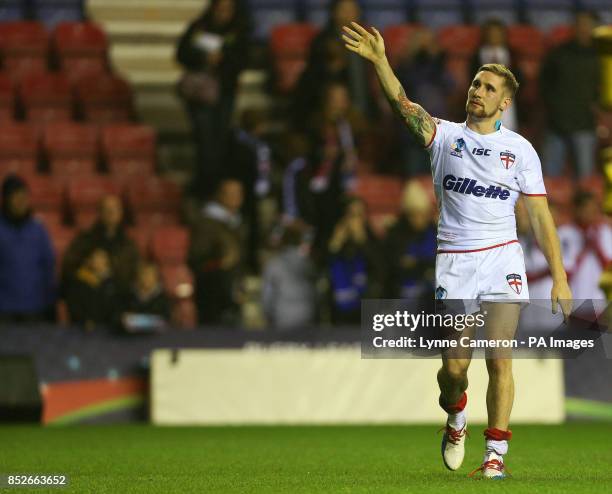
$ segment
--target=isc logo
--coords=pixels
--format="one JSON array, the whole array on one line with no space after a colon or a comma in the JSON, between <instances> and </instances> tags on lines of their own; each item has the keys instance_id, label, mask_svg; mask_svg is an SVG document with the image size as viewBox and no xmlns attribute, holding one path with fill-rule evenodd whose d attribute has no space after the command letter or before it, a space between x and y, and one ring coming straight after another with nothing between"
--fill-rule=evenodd
<instances>
[{"instance_id":1,"label":"isc logo","mask_svg":"<svg viewBox=\"0 0 612 494\"><path fill-rule=\"evenodd\" d=\"M484 155L485 156L490 156L491 149L477 148L473 148L472 153L472 154L480 156Z\"/></svg>"}]
</instances>

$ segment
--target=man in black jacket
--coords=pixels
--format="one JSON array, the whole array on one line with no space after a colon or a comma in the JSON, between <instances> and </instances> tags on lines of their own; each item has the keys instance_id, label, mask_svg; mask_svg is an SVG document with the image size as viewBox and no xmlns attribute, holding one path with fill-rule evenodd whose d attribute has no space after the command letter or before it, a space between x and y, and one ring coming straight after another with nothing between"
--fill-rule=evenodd
<instances>
[{"instance_id":1,"label":"man in black jacket","mask_svg":"<svg viewBox=\"0 0 612 494\"><path fill-rule=\"evenodd\" d=\"M595 131L595 109L599 91L600 69L596 50L593 43L592 33L596 20L595 14L588 12L579 12L576 17L574 38L552 50L543 62L540 77L540 90L547 110L548 130L543 155L543 167L546 174L556 176L562 174L568 150L572 158L578 176L588 176L594 171L596 138Z\"/></svg>"}]
</instances>

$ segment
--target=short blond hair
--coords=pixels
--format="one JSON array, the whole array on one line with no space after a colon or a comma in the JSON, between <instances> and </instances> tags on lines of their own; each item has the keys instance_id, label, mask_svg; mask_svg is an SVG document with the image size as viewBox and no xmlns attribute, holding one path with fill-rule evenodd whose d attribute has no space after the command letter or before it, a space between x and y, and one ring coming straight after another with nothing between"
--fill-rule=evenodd
<instances>
[{"instance_id":1,"label":"short blond hair","mask_svg":"<svg viewBox=\"0 0 612 494\"><path fill-rule=\"evenodd\" d=\"M483 71L490 72L499 76L503 78L506 87L510 94L512 98L514 98L519 88L519 84L515 76L508 67L502 64L491 63L483 65L479 68L477 73Z\"/></svg>"}]
</instances>

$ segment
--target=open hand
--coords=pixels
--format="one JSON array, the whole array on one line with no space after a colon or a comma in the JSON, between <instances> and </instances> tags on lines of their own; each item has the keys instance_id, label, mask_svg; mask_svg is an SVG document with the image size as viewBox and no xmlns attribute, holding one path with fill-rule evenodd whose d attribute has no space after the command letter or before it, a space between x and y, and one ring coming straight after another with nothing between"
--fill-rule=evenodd
<instances>
[{"instance_id":1,"label":"open hand","mask_svg":"<svg viewBox=\"0 0 612 494\"><path fill-rule=\"evenodd\" d=\"M374 63L381 61L385 58L385 47L383 38L376 28L372 27L373 34L355 22L351 22L352 27L344 26L343 29L344 33L342 37L345 43L345 47L349 50L358 54L368 60Z\"/></svg>"}]
</instances>

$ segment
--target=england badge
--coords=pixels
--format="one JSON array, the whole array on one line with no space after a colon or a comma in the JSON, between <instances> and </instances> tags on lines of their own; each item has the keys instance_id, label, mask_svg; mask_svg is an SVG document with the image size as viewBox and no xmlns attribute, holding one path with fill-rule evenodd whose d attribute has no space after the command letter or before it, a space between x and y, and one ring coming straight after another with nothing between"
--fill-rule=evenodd
<instances>
[{"instance_id":1,"label":"england badge","mask_svg":"<svg viewBox=\"0 0 612 494\"><path fill-rule=\"evenodd\" d=\"M505 169L509 169L510 168L514 165L515 161L516 158L514 154L508 151L503 151L505 152L500 152L500 158L501 162Z\"/></svg>"},{"instance_id":2,"label":"england badge","mask_svg":"<svg viewBox=\"0 0 612 494\"><path fill-rule=\"evenodd\" d=\"M508 274L506 277L508 283L513 290L518 294L520 294L522 289L522 279L520 275L515 273L511 273L513 274Z\"/></svg>"}]
</instances>

